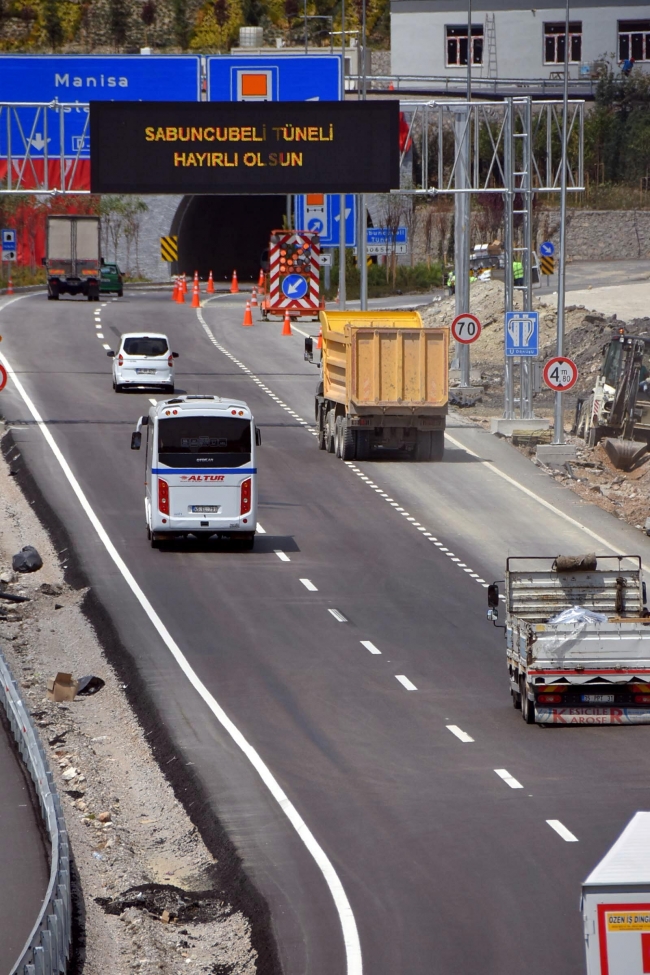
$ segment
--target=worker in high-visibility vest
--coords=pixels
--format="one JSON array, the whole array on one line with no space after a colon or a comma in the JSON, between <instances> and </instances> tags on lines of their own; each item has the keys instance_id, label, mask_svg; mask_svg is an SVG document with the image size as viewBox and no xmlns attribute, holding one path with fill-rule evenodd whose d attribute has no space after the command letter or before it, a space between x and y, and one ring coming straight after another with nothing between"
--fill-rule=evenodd
<instances>
[{"instance_id":1,"label":"worker in high-visibility vest","mask_svg":"<svg viewBox=\"0 0 650 975\"><path fill-rule=\"evenodd\" d=\"M449 290L450 295L455 295L455 286L456 280L454 271L449 273L447 280L447 286Z\"/></svg>"},{"instance_id":2,"label":"worker in high-visibility vest","mask_svg":"<svg viewBox=\"0 0 650 975\"><path fill-rule=\"evenodd\" d=\"M524 285L524 268L522 263L518 260L513 260L512 266L514 283L516 285Z\"/></svg>"}]
</instances>

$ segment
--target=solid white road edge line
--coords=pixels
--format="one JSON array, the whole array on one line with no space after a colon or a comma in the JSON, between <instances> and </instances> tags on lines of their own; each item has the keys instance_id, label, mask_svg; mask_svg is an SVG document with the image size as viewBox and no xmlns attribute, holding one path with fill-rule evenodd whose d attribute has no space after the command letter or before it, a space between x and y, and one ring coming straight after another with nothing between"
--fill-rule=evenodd
<instances>
[{"instance_id":1,"label":"solid white road edge line","mask_svg":"<svg viewBox=\"0 0 650 975\"><path fill-rule=\"evenodd\" d=\"M38 411L5 356L0 353L0 360L52 451L81 506L117 568L182 671L225 730L251 763L310 853L320 870L330 890L340 921L345 946L347 975L362 975L363 968L360 942L355 918L346 893L334 867L326 854L259 754L247 740L201 681L163 623L117 550L90 504L69 465Z\"/></svg>"},{"instance_id":2,"label":"solid white road edge line","mask_svg":"<svg viewBox=\"0 0 650 975\"><path fill-rule=\"evenodd\" d=\"M578 838L572 833L558 820L546 820L547 824L561 836L566 842L578 842Z\"/></svg>"},{"instance_id":3,"label":"solid white road edge line","mask_svg":"<svg viewBox=\"0 0 650 975\"><path fill-rule=\"evenodd\" d=\"M517 781L506 769L494 769L495 773L509 786L514 789L519 789L523 788L522 784Z\"/></svg>"},{"instance_id":4,"label":"solid white road edge line","mask_svg":"<svg viewBox=\"0 0 650 975\"><path fill-rule=\"evenodd\" d=\"M455 725L446 725L446 728L454 735L463 742L474 742L473 738L457 726Z\"/></svg>"}]
</instances>

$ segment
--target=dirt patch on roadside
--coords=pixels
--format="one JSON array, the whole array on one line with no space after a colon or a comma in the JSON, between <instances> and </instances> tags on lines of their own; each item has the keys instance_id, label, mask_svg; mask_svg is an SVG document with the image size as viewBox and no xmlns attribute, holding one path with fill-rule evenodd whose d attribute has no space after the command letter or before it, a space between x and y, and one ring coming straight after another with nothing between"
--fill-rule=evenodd
<instances>
[{"instance_id":1,"label":"dirt patch on roadside","mask_svg":"<svg viewBox=\"0 0 650 975\"><path fill-rule=\"evenodd\" d=\"M87 616L88 590L71 586L64 573L71 557L68 546L55 545L19 487L20 450L5 439L3 444L14 471L0 460L0 642L46 747L61 797L77 872L77 938L73 970L88 975L139 973L145 975L202 972L212 975L246 975L275 969L275 964L260 964L252 918L236 904L242 900L241 891L227 889L233 875L233 864L210 851L162 773L149 742L151 732L143 730L127 699L122 677L113 669ZM59 671L101 677L105 684L97 693L59 704L46 700L46 682ZM44 567L31 575L14 575L10 557L27 544L37 547ZM1 592L29 597L27 602L13 603L1 598Z\"/></svg>"}]
</instances>

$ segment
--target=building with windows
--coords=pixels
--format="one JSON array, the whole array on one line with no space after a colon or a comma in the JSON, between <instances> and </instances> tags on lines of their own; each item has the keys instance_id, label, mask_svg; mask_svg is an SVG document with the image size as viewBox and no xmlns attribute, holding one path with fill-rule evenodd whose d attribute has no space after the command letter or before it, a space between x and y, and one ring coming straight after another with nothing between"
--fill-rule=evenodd
<instances>
[{"instance_id":1,"label":"building with windows","mask_svg":"<svg viewBox=\"0 0 650 975\"><path fill-rule=\"evenodd\" d=\"M563 71L565 52L565 0L540 0L541 6L532 8L530 0L472 0L471 38L468 38L467 0L391 0L391 70L394 75L419 75L438 77L462 77L467 71L468 48L476 78L531 79L556 79ZM650 4L645 0L594 0L590 3L571 0L569 39L570 77L588 77L595 63L605 61L612 67L632 59L639 68L650 68Z\"/></svg>"}]
</instances>

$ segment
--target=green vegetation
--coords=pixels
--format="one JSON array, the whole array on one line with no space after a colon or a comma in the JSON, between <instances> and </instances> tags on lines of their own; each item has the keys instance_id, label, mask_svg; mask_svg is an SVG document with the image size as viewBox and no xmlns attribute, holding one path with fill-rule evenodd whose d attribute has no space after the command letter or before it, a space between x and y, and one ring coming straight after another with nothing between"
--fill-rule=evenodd
<instances>
[{"instance_id":1,"label":"green vegetation","mask_svg":"<svg viewBox=\"0 0 650 975\"><path fill-rule=\"evenodd\" d=\"M371 264L368 269L368 297L373 298L385 297L397 294L408 294L427 293L442 286L443 280L442 266L436 262L429 267L424 262L413 266L395 265L395 285L391 270L379 264ZM350 251L346 264L346 281L347 299L352 300L358 299L360 295L360 272ZM338 290L338 266L332 267L331 284L325 295L328 300L333 300Z\"/></svg>"}]
</instances>

